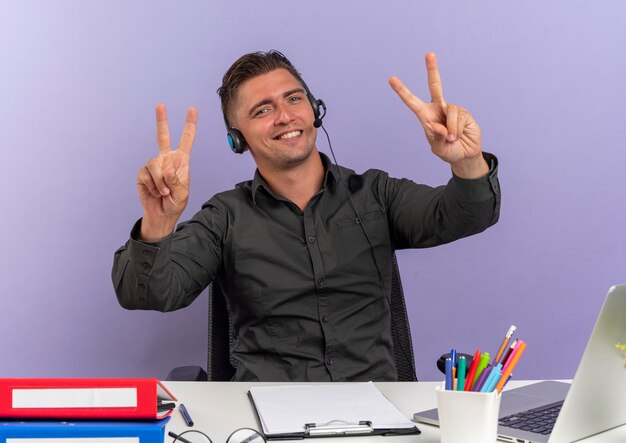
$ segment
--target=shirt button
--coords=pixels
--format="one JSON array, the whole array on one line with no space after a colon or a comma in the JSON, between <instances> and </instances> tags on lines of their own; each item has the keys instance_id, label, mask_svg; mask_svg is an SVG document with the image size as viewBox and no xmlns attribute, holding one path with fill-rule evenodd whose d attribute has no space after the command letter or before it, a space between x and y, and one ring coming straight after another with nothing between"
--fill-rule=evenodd
<instances>
[{"instance_id":1,"label":"shirt button","mask_svg":"<svg viewBox=\"0 0 626 443\"><path fill-rule=\"evenodd\" d=\"M355 222L356 224L360 224L361 222L360 218L356 217L358 218L355 218Z\"/></svg>"},{"instance_id":2,"label":"shirt button","mask_svg":"<svg viewBox=\"0 0 626 443\"><path fill-rule=\"evenodd\" d=\"M323 323L327 323L328 321L329 320L327 315L323 315L321 319Z\"/></svg>"},{"instance_id":3,"label":"shirt button","mask_svg":"<svg viewBox=\"0 0 626 443\"><path fill-rule=\"evenodd\" d=\"M146 288L144 283L138 283L138 287L140 290L144 290Z\"/></svg>"},{"instance_id":4,"label":"shirt button","mask_svg":"<svg viewBox=\"0 0 626 443\"><path fill-rule=\"evenodd\" d=\"M314 243L316 241L316 237L314 236L310 236L309 235L308 240L310 243Z\"/></svg>"},{"instance_id":5,"label":"shirt button","mask_svg":"<svg viewBox=\"0 0 626 443\"><path fill-rule=\"evenodd\" d=\"M318 286L320 286L320 287L325 285L325 282L323 278L319 278L321 279L318 279Z\"/></svg>"},{"instance_id":6,"label":"shirt button","mask_svg":"<svg viewBox=\"0 0 626 443\"><path fill-rule=\"evenodd\" d=\"M328 366L333 366L334 364L334 359L330 358L328 358L326 362Z\"/></svg>"},{"instance_id":7,"label":"shirt button","mask_svg":"<svg viewBox=\"0 0 626 443\"><path fill-rule=\"evenodd\" d=\"M143 263L142 264L143 269L147 271L148 270L149 270L151 266L150 265L149 263L145 262Z\"/></svg>"},{"instance_id":8,"label":"shirt button","mask_svg":"<svg viewBox=\"0 0 626 443\"><path fill-rule=\"evenodd\" d=\"M148 250L143 250L142 253L146 256L151 257L153 255L152 251Z\"/></svg>"}]
</instances>

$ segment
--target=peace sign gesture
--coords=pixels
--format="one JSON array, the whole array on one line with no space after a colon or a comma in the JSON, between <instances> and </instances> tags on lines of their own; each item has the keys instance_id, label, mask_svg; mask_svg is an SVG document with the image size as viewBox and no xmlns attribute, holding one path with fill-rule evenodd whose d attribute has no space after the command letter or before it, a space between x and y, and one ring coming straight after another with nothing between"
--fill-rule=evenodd
<instances>
[{"instance_id":1,"label":"peace sign gesture","mask_svg":"<svg viewBox=\"0 0 626 443\"><path fill-rule=\"evenodd\" d=\"M423 127L432 152L446 162L450 163L455 174L465 178L477 178L487 173L489 169L481 154L481 130L469 112L464 108L446 102L443 95L441 81L435 53L427 53L425 58L431 99L431 103L426 103L416 96L404 85L400 79L394 76L389 79L389 84L408 108L414 112Z\"/></svg>"},{"instance_id":2,"label":"peace sign gesture","mask_svg":"<svg viewBox=\"0 0 626 443\"><path fill-rule=\"evenodd\" d=\"M160 103L156 108L157 141L159 150L158 156L149 160L137 173L137 187L140 201L144 209L140 236L142 240L151 241L156 241L168 236L173 230L188 201L190 180L189 173L190 156L195 136L198 111L193 107L188 108L185 126L177 149L171 150L166 106Z\"/></svg>"}]
</instances>

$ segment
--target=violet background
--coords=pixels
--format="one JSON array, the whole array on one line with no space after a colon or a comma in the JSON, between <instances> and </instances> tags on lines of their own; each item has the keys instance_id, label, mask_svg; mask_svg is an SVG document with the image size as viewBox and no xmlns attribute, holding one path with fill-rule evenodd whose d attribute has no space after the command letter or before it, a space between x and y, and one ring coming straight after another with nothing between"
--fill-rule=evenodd
<instances>
[{"instance_id":1,"label":"violet background","mask_svg":"<svg viewBox=\"0 0 626 443\"><path fill-rule=\"evenodd\" d=\"M498 155L503 199L500 223L483 234L439 248L398 252L414 341L418 377L423 380L439 380L434 361L452 346L471 353L478 347L495 352L511 322L529 345L515 378L571 378L609 286L626 281L624 180L626 88L626 3L618 1L426 2L357 0L301 2L283 0L249 1L31 1L5 0L0 3L0 135L0 232L4 232L0 257L0 377L163 377L175 365L206 363L207 292L189 308L172 313L126 311L118 306L109 276L114 251L127 240L132 223L142 215L135 188L135 172L155 152L154 104L167 103L172 137L179 138L187 105L199 107L198 133L192 156L192 196L183 218L188 218L211 196L253 176L254 164L249 155L235 156L228 150L216 90L229 64L245 52L277 48L296 64L315 95L325 100L329 112L324 121L340 163L361 171L374 167L433 186L447 182L450 168L431 154L417 120L387 85L388 76L398 74L419 97L429 98L423 58L427 51L437 52L446 99L469 108L483 130L484 149ZM318 148L328 153L327 141L320 133Z\"/></svg>"}]
</instances>

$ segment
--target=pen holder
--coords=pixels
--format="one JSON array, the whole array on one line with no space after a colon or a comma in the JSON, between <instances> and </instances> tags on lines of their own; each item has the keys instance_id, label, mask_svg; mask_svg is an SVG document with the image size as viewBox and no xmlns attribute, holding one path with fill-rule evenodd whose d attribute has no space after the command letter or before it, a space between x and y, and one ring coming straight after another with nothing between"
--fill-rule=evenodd
<instances>
[{"instance_id":1,"label":"pen holder","mask_svg":"<svg viewBox=\"0 0 626 443\"><path fill-rule=\"evenodd\" d=\"M492 443L496 442L501 395L495 391L488 393L448 390L441 386L436 386L436 393L440 431L442 443Z\"/></svg>"}]
</instances>

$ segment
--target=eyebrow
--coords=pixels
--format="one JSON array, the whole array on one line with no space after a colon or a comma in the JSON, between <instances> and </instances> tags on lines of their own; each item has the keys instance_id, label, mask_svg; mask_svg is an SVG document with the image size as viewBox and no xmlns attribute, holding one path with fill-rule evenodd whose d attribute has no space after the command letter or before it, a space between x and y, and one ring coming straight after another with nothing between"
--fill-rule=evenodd
<instances>
[{"instance_id":1,"label":"eyebrow","mask_svg":"<svg viewBox=\"0 0 626 443\"><path fill-rule=\"evenodd\" d=\"M273 102L273 100L269 98L265 98L255 104L250 108L249 115L252 116L257 108L264 105L269 104ZM282 94L283 98L287 97L295 93L305 93L305 91L303 87L298 87L300 88L294 88L289 90Z\"/></svg>"}]
</instances>

